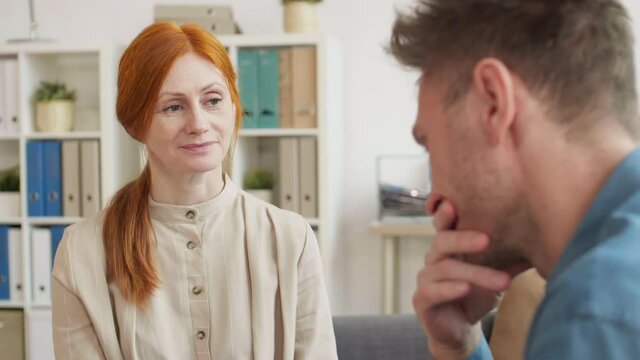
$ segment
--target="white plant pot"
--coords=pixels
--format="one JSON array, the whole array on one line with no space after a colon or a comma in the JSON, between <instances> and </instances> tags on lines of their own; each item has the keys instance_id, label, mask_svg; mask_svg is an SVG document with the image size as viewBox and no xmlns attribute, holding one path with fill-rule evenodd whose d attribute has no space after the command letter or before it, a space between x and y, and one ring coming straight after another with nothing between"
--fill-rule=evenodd
<instances>
[{"instance_id":1,"label":"white plant pot","mask_svg":"<svg viewBox=\"0 0 640 360\"><path fill-rule=\"evenodd\" d=\"M69 131L73 128L74 116L74 102L69 100L53 100L55 101L42 102L38 102L36 106L36 126L39 131L44 132L64 132Z\"/></svg>"},{"instance_id":2,"label":"white plant pot","mask_svg":"<svg viewBox=\"0 0 640 360\"><path fill-rule=\"evenodd\" d=\"M266 202L271 203L272 203L273 198L272 193L273 195L273 190L247 190L247 194L248 193Z\"/></svg>"},{"instance_id":3,"label":"white plant pot","mask_svg":"<svg viewBox=\"0 0 640 360\"><path fill-rule=\"evenodd\" d=\"M303 33L316 31L317 27L316 10L316 4L303 1L293 1L284 5L284 24L285 32L290 33Z\"/></svg>"},{"instance_id":4,"label":"white plant pot","mask_svg":"<svg viewBox=\"0 0 640 360\"><path fill-rule=\"evenodd\" d=\"M8 218L19 217L21 216L20 205L20 192L0 192L0 218Z\"/></svg>"}]
</instances>

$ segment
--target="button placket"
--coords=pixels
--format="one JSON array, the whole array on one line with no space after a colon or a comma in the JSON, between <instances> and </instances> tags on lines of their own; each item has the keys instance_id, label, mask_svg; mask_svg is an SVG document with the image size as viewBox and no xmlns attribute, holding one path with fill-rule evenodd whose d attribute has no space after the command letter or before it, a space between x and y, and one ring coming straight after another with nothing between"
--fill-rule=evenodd
<instances>
[{"instance_id":1,"label":"button placket","mask_svg":"<svg viewBox=\"0 0 640 360\"><path fill-rule=\"evenodd\" d=\"M198 355L209 352L209 332L207 328L196 328L194 332L194 336L196 348Z\"/></svg>"},{"instance_id":2,"label":"button placket","mask_svg":"<svg viewBox=\"0 0 640 360\"><path fill-rule=\"evenodd\" d=\"M209 343L210 335L210 312L208 298L208 294L206 290L207 278L207 274L204 257L204 250L202 240L202 229L203 221L195 209L189 209L184 215L191 223L186 225L189 229L189 236L185 237L184 250L187 263L187 275L186 284L190 310L193 339L199 359L206 358L210 355Z\"/></svg>"},{"instance_id":3,"label":"button placket","mask_svg":"<svg viewBox=\"0 0 640 360\"><path fill-rule=\"evenodd\" d=\"M196 275L191 275L188 282L189 284L189 290L190 294L189 295L191 300L206 300L207 298L204 285L206 280L205 276Z\"/></svg>"}]
</instances>

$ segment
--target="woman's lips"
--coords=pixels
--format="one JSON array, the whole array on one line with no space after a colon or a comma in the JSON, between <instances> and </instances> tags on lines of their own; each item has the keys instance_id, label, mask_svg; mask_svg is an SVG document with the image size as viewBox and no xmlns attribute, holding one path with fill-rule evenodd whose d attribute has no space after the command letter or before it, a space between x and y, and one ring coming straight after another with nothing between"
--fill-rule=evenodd
<instances>
[{"instance_id":1,"label":"woman's lips","mask_svg":"<svg viewBox=\"0 0 640 360\"><path fill-rule=\"evenodd\" d=\"M206 152L211 149L212 146L218 142L210 141L209 142L199 143L190 144L181 146L180 148L192 153L201 153Z\"/></svg>"}]
</instances>

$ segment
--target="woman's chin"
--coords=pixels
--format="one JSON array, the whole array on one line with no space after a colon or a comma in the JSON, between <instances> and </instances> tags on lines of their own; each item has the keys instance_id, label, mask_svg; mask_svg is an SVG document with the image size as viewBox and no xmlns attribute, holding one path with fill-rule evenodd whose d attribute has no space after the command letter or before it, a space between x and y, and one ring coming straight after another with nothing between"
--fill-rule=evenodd
<instances>
[{"instance_id":1,"label":"woman's chin","mask_svg":"<svg viewBox=\"0 0 640 360\"><path fill-rule=\"evenodd\" d=\"M213 162L201 162L187 163L182 166L185 172L197 174L198 173L204 173L213 171L222 166L222 161L217 161Z\"/></svg>"}]
</instances>

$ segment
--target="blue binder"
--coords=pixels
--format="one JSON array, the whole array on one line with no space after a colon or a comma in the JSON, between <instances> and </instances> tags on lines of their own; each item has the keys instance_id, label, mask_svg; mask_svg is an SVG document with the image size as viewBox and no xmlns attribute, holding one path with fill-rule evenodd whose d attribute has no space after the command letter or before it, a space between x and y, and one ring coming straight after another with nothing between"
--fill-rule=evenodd
<instances>
[{"instance_id":1,"label":"blue binder","mask_svg":"<svg viewBox=\"0 0 640 360\"><path fill-rule=\"evenodd\" d=\"M6 226L0 226L0 300L10 300L10 285L9 262L9 254L8 233L9 227L5 225Z\"/></svg>"},{"instance_id":2,"label":"blue binder","mask_svg":"<svg viewBox=\"0 0 640 360\"><path fill-rule=\"evenodd\" d=\"M43 141L29 141L27 144L27 177L28 199L28 216L44 216L45 212L44 207L44 177L43 154Z\"/></svg>"},{"instance_id":3,"label":"blue binder","mask_svg":"<svg viewBox=\"0 0 640 360\"><path fill-rule=\"evenodd\" d=\"M67 226L68 225L55 225L57 226L52 226L50 227L51 235L51 265L53 268L54 261L56 254L57 249L63 237L64 231Z\"/></svg>"},{"instance_id":4,"label":"blue binder","mask_svg":"<svg viewBox=\"0 0 640 360\"><path fill-rule=\"evenodd\" d=\"M239 50L238 55L239 81L239 88L242 104L244 108L243 128L254 128L258 127L259 98L258 97L258 53L254 50Z\"/></svg>"},{"instance_id":5,"label":"blue binder","mask_svg":"<svg viewBox=\"0 0 640 360\"><path fill-rule=\"evenodd\" d=\"M61 196L62 192L62 175L61 152L61 142L59 141L48 140L43 142L44 160L44 190L45 197L44 204L45 216L62 216L62 200Z\"/></svg>"},{"instance_id":6,"label":"blue binder","mask_svg":"<svg viewBox=\"0 0 640 360\"><path fill-rule=\"evenodd\" d=\"M279 103L279 49L263 49L258 51L258 75L259 79L258 84L259 91L258 95L260 108L258 120L258 128L280 128L279 112L280 108Z\"/></svg>"}]
</instances>

